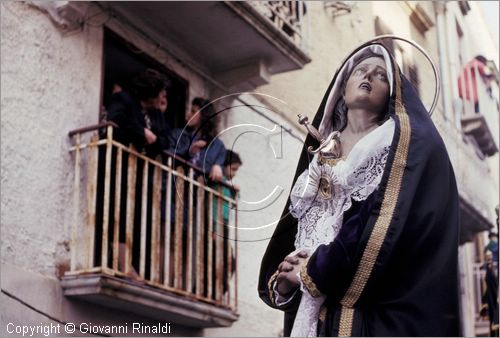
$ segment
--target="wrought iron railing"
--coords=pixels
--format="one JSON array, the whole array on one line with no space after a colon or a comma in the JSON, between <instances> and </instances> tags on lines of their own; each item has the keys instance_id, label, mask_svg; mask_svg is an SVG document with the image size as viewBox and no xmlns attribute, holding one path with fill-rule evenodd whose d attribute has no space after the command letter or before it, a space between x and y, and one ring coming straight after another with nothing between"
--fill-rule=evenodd
<instances>
[{"instance_id":1,"label":"wrought iron railing","mask_svg":"<svg viewBox=\"0 0 500 338\"><path fill-rule=\"evenodd\" d=\"M263 15L275 25L278 29L282 31L293 41L298 45L305 48L305 43L306 23L305 19L306 9L306 3L303 1L294 1L254 1L248 2L253 6Z\"/></svg>"},{"instance_id":2,"label":"wrought iron railing","mask_svg":"<svg viewBox=\"0 0 500 338\"><path fill-rule=\"evenodd\" d=\"M237 311L237 246L232 244L237 242L237 200L223 192L223 188L231 188L223 183L215 184L207 183L199 169L172 154L164 153L153 159L138 151L133 146L127 147L113 139L114 123L106 123L69 132L74 143L70 150L74 154L75 166L73 193L73 213L70 248L71 252L71 263L66 275L79 275L98 273L120 277L132 282L147 285L193 299L231 309ZM229 219L224 217L224 210L228 210ZM99 137L97 130L107 130Z\"/></svg>"},{"instance_id":3,"label":"wrought iron railing","mask_svg":"<svg viewBox=\"0 0 500 338\"><path fill-rule=\"evenodd\" d=\"M483 115L489 129L494 139L495 144L498 146L499 121L498 117L499 109L499 105L498 98L493 95L494 86L493 79L488 86L483 80L482 76L477 64L466 65L460 69L455 69L456 73L461 75L458 78L458 87L459 97L454 100L460 107L458 108L461 112L463 117L468 117L473 116L479 113Z\"/></svg>"},{"instance_id":4,"label":"wrought iron railing","mask_svg":"<svg viewBox=\"0 0 500 338\"><path fill-rule=\"evenodd\" d=\"M474 104L476 99L478 103L477 112L484 112L490 108L495 106L496 103L491 92L492 88L487 86L482 79L481 72L477 64L468 65L468 64L459 69L455 69L456 73L460 75L458 78L458 83L459 95L463 103L463 115L473 115L476 113ZM497 106L494 111L498 111Z\"/></svg>"}]
</instances>

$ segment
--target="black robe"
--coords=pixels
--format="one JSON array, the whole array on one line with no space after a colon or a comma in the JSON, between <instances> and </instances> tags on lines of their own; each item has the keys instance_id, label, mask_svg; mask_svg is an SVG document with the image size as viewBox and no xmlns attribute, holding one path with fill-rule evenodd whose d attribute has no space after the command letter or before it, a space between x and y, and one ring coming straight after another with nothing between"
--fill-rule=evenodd
<instances>
[{"instance_id":1,"label":"black robe","mask_svg":"<svg viewBox=\"0 0 500 338\"><path fill-rule=\"evenodd\" d=\"M169 147L169 141L168 136L171 130L165 119L164 113L156 109L148 112L149 117L151 121L151 126L150 130L157 136L157 140L151 144L146 144L146 140L144 132L146 125L143 110L139 100L134 97L126 91L113 94L113 95L107 111L107 119L116 123L119 128L114 131L116 140L128 146L131 142L140 151L144 151L149 157L154 158Z\"/></svg>"},{"instance_id":2,"label":"black robe","mask_svg":"<svg viewBox=\"0 0 500 338\"><path fill-rule=\"evenodd\" d=\"M445 146L428 113L409 82L392 60L394 76L389 113L395 121L395 132L383 176L378 188L366 200L357 202L344 214L342 227L337 237L329 245L322 245L314 252L301 272L301 279L311 295L326 294L326 300L318 318L318 336L456 336L460 335L458 276L458 250L459 218L458 195L454 174ZM288 213L289 201L262 260L259 282L259 295L269 306L283 310L285 314L284 335L289 337L300 299L300 291L290 303L277 307L271 288L275 279L278 265L294 248L294 241L297 230L297 220ZM320 124L329 93L338 75L338 70L312 123L316 128ZM304 146L293 181L307 168L309 157ZM307 136L306 145L314 144L313 138Z\"/></svg>"}]
</instances>

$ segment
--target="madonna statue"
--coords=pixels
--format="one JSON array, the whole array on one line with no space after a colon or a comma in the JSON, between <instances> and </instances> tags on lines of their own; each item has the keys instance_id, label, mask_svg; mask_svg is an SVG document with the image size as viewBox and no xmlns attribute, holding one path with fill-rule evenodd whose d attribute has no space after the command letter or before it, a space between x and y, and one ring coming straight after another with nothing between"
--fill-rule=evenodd
<instances>
[{"instance_id":1,"label":"madonna statue","mask_svg":"<svg viewBox=\"0 0 500 338\"><path fill-rule=\"evenodd\" d=\"M310 132L305 144L316 144L318 149L304 147L297 167L290 198L262 260L259 282L259 296L271 307L285 311L284 335L289 336L459 336L458 283L458 250L459 218L458 195L454 174L445 146L426 109L390 53L383 45L371 42L358 48L344 62L335 75L311 124L301 117Z\"/></svg>"}]
</instances>

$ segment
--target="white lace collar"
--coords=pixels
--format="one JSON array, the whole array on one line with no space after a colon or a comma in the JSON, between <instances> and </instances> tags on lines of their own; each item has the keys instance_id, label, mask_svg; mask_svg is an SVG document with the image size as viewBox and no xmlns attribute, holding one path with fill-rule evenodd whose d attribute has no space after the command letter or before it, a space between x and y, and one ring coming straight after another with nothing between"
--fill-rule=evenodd
<instances>
[{"instance_id":1,"label":"white lace collar","mask_svg":"<svg viewBox=\"0 0 500 338\"><path fill-rule=\"evenodd\" d=\"M381 125L371 131L360 139L354 146L346 158L338 162L336 166L337 171L343 176L349 175L354 169L359 167L365 163L367 159L371 158L375 154L385 147L391 145L394 132L395 123L392 117L391 117Z\"/></svg>"}]
</instances>

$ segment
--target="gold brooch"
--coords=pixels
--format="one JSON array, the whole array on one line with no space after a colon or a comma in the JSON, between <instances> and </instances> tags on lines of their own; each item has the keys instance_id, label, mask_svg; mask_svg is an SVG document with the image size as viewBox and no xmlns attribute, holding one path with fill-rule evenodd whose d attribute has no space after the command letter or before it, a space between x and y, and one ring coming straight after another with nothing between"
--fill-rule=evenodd
<instances>
[{"instance_id":1,"label":"gold brooch","mask_svg":"<svg viewBox=\"0 0 500 338\"><path fill-rule=\"evenodd\" d=\"M330 199L332 196L332 188L330 180L325 177L321 177L319 183L319 192L321 197L325 199Z\"/></svg>"}]
</instances>

